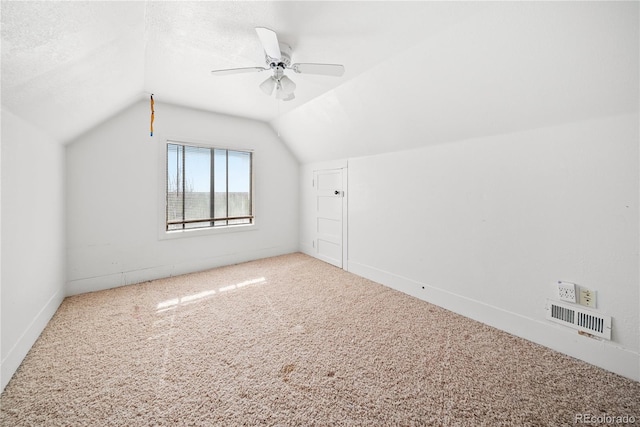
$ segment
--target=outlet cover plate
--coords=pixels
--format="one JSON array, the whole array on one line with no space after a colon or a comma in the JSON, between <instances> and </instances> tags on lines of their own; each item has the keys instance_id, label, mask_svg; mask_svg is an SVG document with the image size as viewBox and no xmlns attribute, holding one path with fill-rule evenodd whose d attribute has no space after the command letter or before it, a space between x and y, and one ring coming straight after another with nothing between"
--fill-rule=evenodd
<instances>
[{"instance_id":1,"label":"outlet cover plate","mask_svg":"<svg viewBox=\"0 0 640 427\"><path fill-rule=\"evenodd\" d=\"M575 303L576 301L576 286L574 283L559 281L558 284L558 295L559 299L565 301Z\"/></svg>"},{"instance_id":2,"label":"outlet cover plate","mask_svg":"<svg viewBox=\"0 0 640 427\"><path fill-rule=\"evenodd\" d=\"M579 297L579 304L589 307L594 308L596 308L596 292L589 289L584 288L580 288Z\"/></svg>"}]
</instances>

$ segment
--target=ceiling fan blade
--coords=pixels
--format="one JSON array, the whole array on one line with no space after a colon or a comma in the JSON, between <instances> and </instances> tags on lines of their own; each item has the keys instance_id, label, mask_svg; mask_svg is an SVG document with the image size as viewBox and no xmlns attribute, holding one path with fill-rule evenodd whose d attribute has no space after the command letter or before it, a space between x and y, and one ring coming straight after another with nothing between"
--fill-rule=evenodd
<instances>
[{"instance_id":1,"label":"ceiling fan blade","mask_svg":"<svg viewBox=\"0 0 640 427\"><path fill-rule=\"evenodd\" d=\"M267 28L261 27L256 27L255 29L258 36L260 40L266 54L271 58L277 60L281 60L281 53L278 40L277 35L274 31Z\"/></svg>"},{"instance_id":2,"label":"ceiling fan blade","mask_svg":"<svg viewBox=\"0 0 640 427\"><path fill-rule=\"evenodd\" d=\"M242 68L225 69L217 70L212 70L211 73L218 76L245 73L255 72L259 72L267 70L267 68L261 67L246 67Z\"/></svg>"},{"instance_id":3,"label":"ceiling fan blade","mask_svg":"<svg viewBox=\"0 0 640 427\"><path fill-rule=\"evenodd\" d=\"M328 64L306 63L295 63L297 64L292 64L290 68L294 70L297 73L316 74L320 75L335 76L339 77L343 75L345 70L343 65L335 64Z\"/></svg>"}]
</instances>

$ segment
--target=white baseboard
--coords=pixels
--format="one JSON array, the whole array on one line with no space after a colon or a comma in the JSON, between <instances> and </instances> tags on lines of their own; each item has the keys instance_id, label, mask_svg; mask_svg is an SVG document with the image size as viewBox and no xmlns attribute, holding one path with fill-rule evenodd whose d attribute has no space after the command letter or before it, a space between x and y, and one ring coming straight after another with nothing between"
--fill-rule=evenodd
<instances>
[{"instance_id":1,"label":"white baseboard","mask_svg":"<svg viewBox=\"0 0 640 427\"><path fill-rule=\"evenodd\" d=\"M147 281L201 271L222 266L230 265L289 253L298 252L297 247L286 248L278 247L244 252L240 253L228 254L223 256L199 259L168 265L161 265L118 273L78 279L68 281L66 287L66 296L70 296L85 293L109 289Z\"/></svg>"},{"instance_id":2,"label":"white baseboard","mask_svg":"<svg viewBox=\"0 0 640 427\"><path fill-rule=\"evenodd\" d=\"M19 338L17 342L9 351L6 357L1 361L0 376L1 390L4 390L6 386L26 356L29 351L40 335L61 304L64 298L63 290L58 290L47 302L27 327Z\"/></svg>"},{"instance_id":3,"label":"white baseboard","mask_svg":"<svg viewBox=\"0 0 640 427\"><path fill-rule=\"evenodd\" d=\"M640 381L640 354L620 347L611 342L596 340L577 334L575 330L569 329L544 320L537 320L471 299L392 273L350 260L349 265L350 272L457 313L464 316L544 346L636 381Z\"/></svg>"}]
</instances>

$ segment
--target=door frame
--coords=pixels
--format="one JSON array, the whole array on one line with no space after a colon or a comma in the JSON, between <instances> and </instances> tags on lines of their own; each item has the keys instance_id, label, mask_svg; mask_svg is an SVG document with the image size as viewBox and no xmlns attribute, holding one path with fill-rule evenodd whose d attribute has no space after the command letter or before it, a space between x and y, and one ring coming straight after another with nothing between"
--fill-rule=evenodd
<instances>
[{"instance_id":1,"label":"door frame","mask_svg":"<svg viewBox=\"0 0 640 427\"><path fill-rule=\"evenodd\" d=\"M342 168L342 187L343 191L342 206L342 266L343 270L348 271L348 202L348 167Z\"/></svg>"}]
</instances>

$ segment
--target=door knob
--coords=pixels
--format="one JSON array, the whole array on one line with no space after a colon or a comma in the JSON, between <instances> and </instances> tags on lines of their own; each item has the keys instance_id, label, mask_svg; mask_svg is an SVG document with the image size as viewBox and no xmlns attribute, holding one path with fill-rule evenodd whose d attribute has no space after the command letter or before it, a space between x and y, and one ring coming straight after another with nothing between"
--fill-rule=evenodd
<instances>
[{"instance_id":1,"label":"door knob","mask_svg":"<svg viewBox=\"0 0 640 427\"><path fill-rule=\"evenodd\" d=\"M339 195L340 193L340 191L339 190L335 190L334 193L334 195Z\"/></svg>"}]
</instances>

